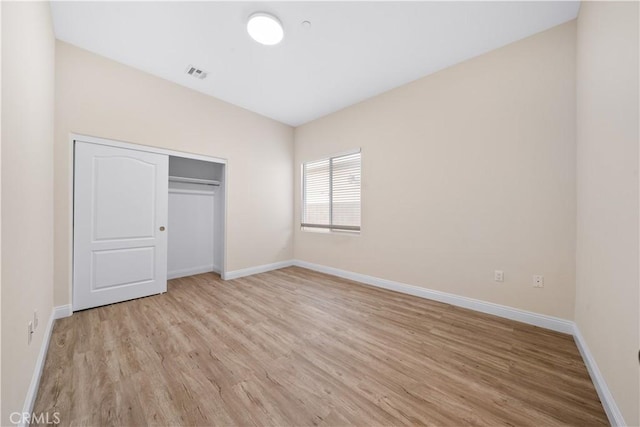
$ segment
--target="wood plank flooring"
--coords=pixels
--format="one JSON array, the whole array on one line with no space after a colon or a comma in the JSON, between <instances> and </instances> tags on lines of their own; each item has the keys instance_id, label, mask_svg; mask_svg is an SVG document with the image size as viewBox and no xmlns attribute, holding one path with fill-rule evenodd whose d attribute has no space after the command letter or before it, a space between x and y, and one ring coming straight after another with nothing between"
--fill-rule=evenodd
<instances>
[{"instance_id":1,"label":"wood plank flooring","mask_svg":"<svg viewBox=\"0 0 640 427\"><path fill-rule=\"evenodd\" d=\"M56 322L34 411L60 414L61 425L325 426L468 425L499 426L608 425L603 409L571 336L419 298L373 288L296 267L225 282L213 273L169 281L169 293L80 312Z\"/></svg>"}]
</instances>

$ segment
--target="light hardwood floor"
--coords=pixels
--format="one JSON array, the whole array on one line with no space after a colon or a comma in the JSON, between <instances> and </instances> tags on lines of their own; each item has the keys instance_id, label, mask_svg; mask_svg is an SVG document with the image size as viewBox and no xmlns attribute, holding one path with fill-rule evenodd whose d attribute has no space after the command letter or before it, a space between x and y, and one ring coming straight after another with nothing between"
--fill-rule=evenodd
<instances>
[{"instance_id":1,"label":"light hardwood floor","mask_svg":"<svg viewBox=\"0 0 640 427\"><path fill-rule=\"evenodd\" d=\"M212 273L169 281L169 293L80 312L56 322L34 412L59 412L62 425L183 425L252 426L435 425L450 426L473 425L500 426L607 425L606 417L572 337L531 326L427 300L373 288L295 267L226 282Z\"/></svg>"}]
</instances>

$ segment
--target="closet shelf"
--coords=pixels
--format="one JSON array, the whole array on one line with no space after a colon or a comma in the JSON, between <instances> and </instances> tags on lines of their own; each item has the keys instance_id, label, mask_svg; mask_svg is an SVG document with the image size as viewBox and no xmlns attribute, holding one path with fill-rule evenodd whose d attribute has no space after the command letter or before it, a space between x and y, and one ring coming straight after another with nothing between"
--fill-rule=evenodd
<instances>
[{"instance_id":1,"label":"closet shelf","mask_svg":"<svg viewBox=\"0 0 640 427\"><path fill-rule=\"evenodd\" d=\"M203 179L193 178L174 176L169 176L169 181L172 182L190 183L195 184L209 185L214 186L218 186L220 185L220 181L215 180Z\"/></svg>"}]
</instances>

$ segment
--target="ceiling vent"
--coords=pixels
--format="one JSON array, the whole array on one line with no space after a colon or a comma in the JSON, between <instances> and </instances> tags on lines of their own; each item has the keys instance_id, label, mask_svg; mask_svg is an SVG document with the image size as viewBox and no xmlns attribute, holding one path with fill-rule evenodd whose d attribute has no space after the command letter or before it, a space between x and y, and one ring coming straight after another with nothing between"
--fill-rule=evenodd
<instances>
[{"instance_id":1,"label":"ceiling vent","mask_svg":"<svg viewBox=\"0 0 640 427\"><path fill-rule=\"evenodd\" d=\"M205 71L201 69L195 67L191 65L189 65L186 70L186 73L196 78L201 80L206 78L208 73Z\"/></svg>"}]
</instances>

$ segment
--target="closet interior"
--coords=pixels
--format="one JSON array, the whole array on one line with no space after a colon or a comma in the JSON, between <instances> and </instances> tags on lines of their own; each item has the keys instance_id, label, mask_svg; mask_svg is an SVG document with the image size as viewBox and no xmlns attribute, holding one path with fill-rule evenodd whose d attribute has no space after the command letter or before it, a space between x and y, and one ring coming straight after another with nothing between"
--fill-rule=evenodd
<instances>
[{"instance_id":1,"label":"closet interior","mask_svg":"<svg viewBox=\"0 0 640 427\"><path fill-rule=\"evenodd\" d=\"M223 258L225 185L225 165L206 161L173 156L169 156L168 232L167 269L167 278L172 279L211 271L220 273L224 262Z\"/></svg>"}]
</instances>

